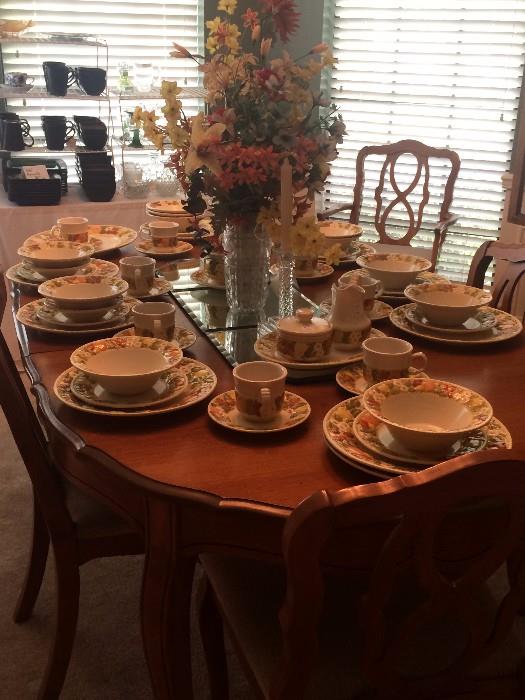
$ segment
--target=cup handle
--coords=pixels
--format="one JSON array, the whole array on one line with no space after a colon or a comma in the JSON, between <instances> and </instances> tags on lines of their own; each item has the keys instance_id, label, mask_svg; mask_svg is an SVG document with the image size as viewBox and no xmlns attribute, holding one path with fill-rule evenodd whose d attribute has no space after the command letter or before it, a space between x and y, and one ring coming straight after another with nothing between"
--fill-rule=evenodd
<instances>
[{"instance_id":1,"label":"cup handle","mask_svg":"<svg viewBox=\"0 0 525 700\"><path fill-rule=\"evenodd\" d=\"M70 120L66 120L66 137L65 135L66 140L67 140L74 135L75 135L76 131L75 126Z\"/></svg>"},{"instance_id":2,"label":"cup handle","mask_svg":"<svg viewBox=\"0 0 525 700\"><path fill-rule=\"evenodd\" d=\"M411 365L417 369L422 370L426 368L427 362L427 356L422 352L417 352L412 355L411 361Z\"/></svg>"},{"instance_id":3,"label":"cup handle","mask_svg":"<svg viewBox=\"0 0 525 700\"><path fill-rule=\"evenodd\" d=\"M54 225L50 230L50 236L52 237L59 238L61 237L61 233L60 226L56 225Z\"/></svg>"},{"instance_id":4,"label":"cup handle","mask_svg":"<svg viewBox=\"0 0 525 700\"><path fill-rule=\"evenodd\" d=\"M139 230L142 236L146 239L152 240L151 239L151 232L147 224L142 224Z\"/></svg>"},{"instance_id":5,"label":"cup handle","mask_svg":"<svg viewBox=\"0 0 525 700\"><path fill-rule=\"evenodd\" d=\"M382 282L378 282L377 286L376 287L375 296L376 298L381 296L383 294L384 290L384 286Z\"/></svg>"},{"instance_id":6,"label":"cup handle","mask_svg":"<svg viewBox=\"0 0 525 700\"><path fill-rule=\"evenodd\" d=\"M271 418L273 414L273 403L271 394L270 389L266 387L262 387L260 390L261 408L260 414L262 418Z\"/></svg>"},{"instance_id":7,"label":"cup handle","mask_svg":"<svg viewBox=\"0 0 525 700\"><path fill-rule=\"evenodd\" d=\"M67 65L68 74L67 83L68 88L78 82L78 78L75 71Z\"/></svg>"},{"instance_id":8,"label":"cup handle","mask_svg":"<svg viewBox=\"0 0 525 700\"><path fill-rule=\"evenodd\" d=\"M29 134L24 134L23 139L24 145L28 147L30 147L34 145L34 138ZM29 139L29 142L28 142L24 139Z\"/></svg>"}]
</instances>

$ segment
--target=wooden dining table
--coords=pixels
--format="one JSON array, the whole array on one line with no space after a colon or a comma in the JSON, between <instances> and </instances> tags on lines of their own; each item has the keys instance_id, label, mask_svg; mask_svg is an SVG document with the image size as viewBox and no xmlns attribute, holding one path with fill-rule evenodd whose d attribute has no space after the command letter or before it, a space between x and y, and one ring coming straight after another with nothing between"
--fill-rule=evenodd
<instances>
[{"instance_id":1,"label":"wooden dining table","mask_svg":"<svg viewBox=\"0 0 525 700\"><path fill-rule=\"evenodd\" d=\"M281 536L288 514L304 499L319 489L336 490L374 482L374 477L344 462L329 450L323 436L323 418L329 409L349 396L331 377L290 385L290 389L309 401L312 413L306 423L279 434L240 434L213 424L207 414L207 401L169 415L129 419L91 416L63 406L52 393L56 377L70 366L69 355L82 341L27 331L18 325L22 351L34 390L50 428L50 438L57 465L64 477L100 499L135 525L143 534L146 552L141 603L141 617L144 648L155 698L192 698L189 642L189 605L195 561L200 551L211 550L234 555L281 560ZM473 346L447 345L406 336L385 320L373 324L385 333L407 339L428 357L427 371L432 377L450 380L479 392L491 402L495 415L508 427L515 447L525 448L525 433L521 410L525 372L525 341L523 334L503 343ZM184 353L212 367L218 379L215 395L233 387L231 366L181 308L175 323L197 332L197 342ZM329 278L302 285L302 292L317 303L327 296L340 271ZM374 548L357 538L354 547L354 568L365 570L373 560ZM31 300L14 292L13 307Z\"/></svg>"}]
</instances>

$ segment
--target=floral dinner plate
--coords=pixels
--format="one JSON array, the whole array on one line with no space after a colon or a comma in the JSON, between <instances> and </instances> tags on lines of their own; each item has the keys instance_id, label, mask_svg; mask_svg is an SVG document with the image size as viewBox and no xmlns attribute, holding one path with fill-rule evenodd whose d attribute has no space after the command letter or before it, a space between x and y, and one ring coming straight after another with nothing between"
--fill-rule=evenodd
<instances>
[{"instance_id":1,"label":"floral dinner plate","mask_svg":"<svg viewBox=\"0 0 525 700\"><path fill-rule=\"evenodd\" d=\"M45 306L45 299L38 299L20 307L16 315L18 321L23 325L33 330L49 333L63 335L99 335L102 333L106 334L129 327L132 323L131 309L127 315L115 319L115 324L106 325L99 327L94 327L87 324L80 328L68 326L61 327L55 326L41 319L38 312Z\"/></svg>"},{"instance_id":2,"label":"floral dinner plate","mask_svg":"<svg viewBox=\"0 0 525 700\"><path fill-rule=\"evenodd\" d=\"M130 244L134 242L138 235L136 231L126 227L115 225L88 224L88 242L94 249L96 254L108 253ZM57 239L57 236L52 236L50 230L47 230L31 236L25 242L38 242L42 240Z\"/></svg>"},{"instance_id":3,"label":"floral dinner plate","mask_svg":"<svg viewBox=\"0 0 525 700\"><path fill-rule=\"evenodd\" d=\"M309 417L311 410L309 403L301 397L286 390L284 397L283 409L278 417L266 423L258 423L252 422L242 417L237 410L234 389L223 393L213 398L208 405L208 414L213 421L222 426L235 431L253 433L280 432L295 427L303 422Z\"/></svg>"}]
</instances>

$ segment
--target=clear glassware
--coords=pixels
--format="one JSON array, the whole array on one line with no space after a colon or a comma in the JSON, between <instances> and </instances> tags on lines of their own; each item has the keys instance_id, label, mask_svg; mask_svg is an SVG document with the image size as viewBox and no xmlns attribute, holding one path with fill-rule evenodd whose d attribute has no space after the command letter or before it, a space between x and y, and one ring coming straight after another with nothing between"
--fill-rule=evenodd
<instances>
[{"instance_id":1,"label":"clear glassware","mask_svg":"<svg viewBox=\"0 0 525 700\"><path fill-rule=\"evenodd\" d=\"M138 93L147 93L152 91L154 76L153 64L149 63L135 63L133 73L133 83Z\"/></svg>"}]
</instances>

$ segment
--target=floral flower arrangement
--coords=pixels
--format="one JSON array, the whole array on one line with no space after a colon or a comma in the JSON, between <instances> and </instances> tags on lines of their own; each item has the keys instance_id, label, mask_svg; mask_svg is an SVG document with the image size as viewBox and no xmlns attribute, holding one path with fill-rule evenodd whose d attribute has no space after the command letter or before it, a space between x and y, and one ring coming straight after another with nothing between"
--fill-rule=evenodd
<instances>
[{"instance_id":1,"label":"floral flower arrangement","mask_svg":"<svg viewBox=\"0 0 525 700\"><path fill-rule=\"evenodd\" d=\"M145 136L160 150L171 148L169 167L174 168L187 196L186 209L195 215L210 209L216 230L222 231L227 223L258 221L270 226L274 221L273 233L278 236L278 204L280 196L282 164L287 158L292 167L292 183L294 195L294 225L307 213L316 192L321 192L346 128L335 106L311 88L312 81L335 60L326 44L317 44L305 55L294 61L286 50L272 58L277 41L287 42L299 26L299 17L294 0L257 0L258 9L249 8L242 15L242 27L232 21L238 0L218 0L218 17L207 22L208 34L206 45L208 59L192 54L180 45L174 44L173 57L189 58L197 62L202 72L207 104L206 112L190 117L185 116L179 96L181 89L173 82L163 81L161 91L165 103L162 109L164 119L160 122L160 115L137 108L134 114L134 122L142 126ZM292 244L306 235L306 247L315 247L322 237L315 221L309 221L307 226L300 224L301 235L291 233Z\"/></svg>"}]
</instances>

